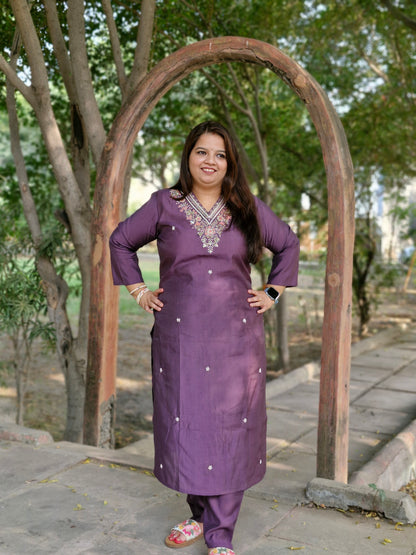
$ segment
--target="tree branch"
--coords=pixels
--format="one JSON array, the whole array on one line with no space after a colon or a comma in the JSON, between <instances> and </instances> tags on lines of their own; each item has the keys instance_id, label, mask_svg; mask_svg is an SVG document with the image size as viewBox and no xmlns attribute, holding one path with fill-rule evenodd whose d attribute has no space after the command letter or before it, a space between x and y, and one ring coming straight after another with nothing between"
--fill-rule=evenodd
<instances>
[{"instance_id":1,"label":"tree branch","mask_svg":"<svg viewBox=\"0 0 416 555\"><path fill-rule=\"evenodd\" d=\"M381 0L381 2L388 10L392 14L394 18L400 21L409 28L416 31L416 20L409 17L398 8L392 4L390 0Z\"/></svg>"},{"instance_id":2,"label":"tree branch","mask_svg":"<svg viewBox=\"0 0 416 555\"><path fill-rule=\"evenodd\" d=\"M227 64L228 67L240 97L244 105L243 107L233 99L221 85L218 81L211 76L207 71L201 70L204 74L214 85L222 96L224 100L226 100L249 119L252 129L254 133L255 141L260 157L262 168L263 180L262 187L259 181L259 190L263 199L267 202L268 190L268 178L269 174L268 169L267 151L266 146L262 138L258 122L252 110L239 80L234 70L230 64Z\"/></svg>"},{"instance_id":3,"label":"tree branch","mask_svg":"<svg viewBox=\"0 0 416 555\"><path fill-rule=\"evenodd\" d=\"M250 175L253 181L257 183L260 181L260 177L258 173L254 167L249 157L245 148L240 139L233 122L229 110L224 101L224 98L219 94L221 104L227 123L230 133L237 145L244 168L245 166L246 173Z\"/></svg>"},{"instance_id":4,"label":"tree branch","mask_svg":"<svg viewBox=\"0 0 416 555\"><path fill-rule=\"evenodd\" d=\"M88 59L85 38L84 11L84 2L81 0L68 0L68 12L67 12L69 35L69 44L72 67L73 74L77 75L75 82L79 103L79 107L86 126L88 136L95 165L98 166L106 136L105 130L96 100L93 88L91 75L88 63Z\"/></svg>"},{"instance_id":5,"label":"tree branch","mask_svg":"<svg viewBox=\"0 0 416 555\"><path fill-rule=\"evenodd\" d=\"M31 88L24 84L22 80L18 76L16 72L7 62L0 53L0 69L6 77L14 89L18 90L34 109L35 103L36 102L35 97Z\"/></svg>"},{"instance_id":6,"label":"tree branch","mask_svg":"<svg viewBox=\"0 0 416 555\"><path fill-rule=\"evenodd\" d=\"M56 1L52 0L44 0L45 8L47 19L49 32L51 37L55 55L59 66L61 75L71 103L75 104L77 103L76 92L71 64L67 49L59 21L56 5Z\"/></svg>"},{"instance_id":7,"label":"tree branch","mask_svg":"<svg viewBox=\"0 0 416 555\"><path fill-rule=\"evenodd\" d=\"M121 47L118 34L117 29L113 15L113 12L110 0L102 0L102 5L106 18L113 55L120 88L123 95L125 92L127 78L125 71L124 63L123 63Z\"/></svg>"},{"instance_id":8,"label":"tree branch","mask_svg":"<svg viewBox=\"0 0 416 555\"><path fill-rule=\"evenodd\" d=\"M22 201L24 213L36 250L42 242L42 236L40 224L37 213L36 208L28 183L28 177L20 140L18 119L16 107L15 92L15 88L12 82L7 77L6 82L6 103L9 121L11 151L14 160ZM14 37L12 53L10 64L10 70L15 70L20 50L20 34L17 30Z\"/></svg>"},{"instance_id":9,"label":"tree branch","mask_svg":"<svg viewBox=\"0 0 416 555\"><path fill-rule=\"evenodd\" d=\"M390 81L388 76L365 52L361 50L361 54L363 58L367 63L371 70L386 83Z\"/></svg>"},{"instance_id":10,"label":"tree branch","mask_svg":"<svg viewBox=\"0 0 416 555\"><path fill-rule=\"evenodd\" d=\"M32 84L32 88L36 93L36 99L45 94L49 98L49 93L48 76L42 50L30 12L30 7L26 0L11 0L11 5L22 40L31 70Z\"/></svg>"},{"instance_id":11,"label":"tree branch","mask_svg":"<svg viewBox=\"0 0 416 555\"><path fill-rule=\"evenodd\" d=\"M235 101L222 86L209 72L204 69L199 70L204 74L209 81L214 85L224 98L240 112L248 117L248 111Z\"/></svg>"},{"instance_id":12,"label":"tree branch","mask_svg":"<svg viewBox=\"0 0 416 555\"><path fill-rule=\"evenodd\" d=\"M236 87L239 94L246 107L246 111L253 130L257 147L259 153L262 166L263 180L263 200L267 202L268 200L268 188L269 174L268 163L267 148L262 136L260 128L260 123L256 118L252 110L249 102L238 77L231 64L227 64ZM256 89L253 90L254 94L256 95ZM256 88L258 85L257 81Z\"/></svg>"},{"instance_id":13,"label":"tree branch","mask_svg":"<svg viewBox=\"0 0 416 555\"><path fill-rule=\"evenodd\" d=\"M186 0L181 0L181 3L187 7L193 14L197 14L197 19L203 24L198 27L195 22L191 21L193 25L197 30L205 32L208 30L208 36L213 37L214 35L212 29L211 23L206 19L205 14L201 11L199 3L194 2L191 4Z\"/></svg>"},{"instance_id":14,"label":"tree branch","mask_svg":"<svg viewBox=\"0 0 416 555\"><path fill-rule=\"evenodd\" d=\"M140 21L137 34L137 42L135 51L133 67L127 83L129 91L133 91L137 86L147 73L149 63L153 31L154 18L156 5L156 0L142 0Z\"/></svg>"}]
</instances>

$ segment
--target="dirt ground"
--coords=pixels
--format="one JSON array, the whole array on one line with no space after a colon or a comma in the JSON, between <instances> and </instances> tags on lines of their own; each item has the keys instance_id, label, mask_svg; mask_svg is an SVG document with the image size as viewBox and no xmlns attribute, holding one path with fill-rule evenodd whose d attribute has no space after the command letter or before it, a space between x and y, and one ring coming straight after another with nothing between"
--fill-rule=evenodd
<instances>
[{"instance_id":1,"label":"dirt ground","mask_svg":"<svg viewBox=\"0 0 416 555\"><path fill-rule=\"evenodd\" d=\"M120 320L117 390L116 429L116 447L121 447L138 440L152 428L152 412L150 358L150 331L153 317L148 314L125 316ZM42 429L49 431L56 441L62 439L65 422L65 406L66 402L64 382L55 353L43 351L41 344L35 344L33 359L25 401L25 426ZM310 284L309 288L290 290L289 314L290 369L296 368L310 361L320 359L323 289ZM383 296L383 302L376 311L369 327L369 336L391 326L400 324L404 325L416 318L416 291L411 291L405 296L399 293L391 292ZM16 396L14 378L10 370L11 344L6 336L0 336L0 414L5 415L10 422L15 418L15 402ZM279 375L271 361L268 376L269 380ZM306 299L306 305L313 308L306 316L301 304ZM354 322L353 341L357 341L356 322ZM305 319L309 320L309 330L306 323Z\"/></svg>"}]
</instances>

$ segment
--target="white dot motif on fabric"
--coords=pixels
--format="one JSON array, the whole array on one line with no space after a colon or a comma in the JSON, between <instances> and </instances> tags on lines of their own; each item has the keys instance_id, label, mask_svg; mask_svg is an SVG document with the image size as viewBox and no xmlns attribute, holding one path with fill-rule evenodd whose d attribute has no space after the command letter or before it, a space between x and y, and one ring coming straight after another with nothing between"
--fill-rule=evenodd
<instances>
[{"instance_id":1,"label":"white dot motif on fabric","mask_svg":"<svg viewBox=\"0 0 416 555\"><path fill-rule=\"evenodd\" d=\"M246 318L243 318L242 321L245 325L247 322Z\"/></svg>"},{"instance_id":2,"label":"white dot motif on fabric","mask_svg":"<svg viewBox=\"0 0 416 555\"><path fill-rule=\"evenodd\" d=\"M213 470L213 465L209 465L208 468L209 471Z\"/></svg>"},{"instance_id":3,"label":"white dot motif on fabric","mask_svg":"<svg viewBox=\"0 0 416 555\"><path fill-rule=\"evenodd\" d=\"M176 317L176 322L180 323L181 321L182 320L178 317L177 319Z\"/></svg>"},{"instance_id":4,"label":"white dot motif on fabric","mask_svg":"<svg viewBox=\"0 0 416 555\"><path fill-rule=\"evenodd\" d=\"M247 423L247 418L243 418L243 423Z\"/></svg>"},{"instance_id":5,"label":"white dot motif on fabric","mask_svg":"<svg viewBox=\"0 0 416 555\"><path fill-rule=\"evenodd\" d=\"M172 229L173 232L175 230L175 226L172 226L171 230Z\"/></svg>"},{"instance_id":6,"label":"white dot motif on fabric","mask_svg":"<svg viewBox=\"0 0 416 555\"><path fill-rule=\"evenodd\" d=\"M177 416L175 419L176 422L179 422L180 420L179 416L178 418Z\"/></svg>"},{"instance_id":7,"label":"white dot motif on fabric","mask_svg":"<svg viewBox=\"0 0 416 555\"><path fill-rule=\"evenodd\" d=\"M206 366L205 369L208 373L210 370L210 366Z\"/></svg>"}]
</instances>

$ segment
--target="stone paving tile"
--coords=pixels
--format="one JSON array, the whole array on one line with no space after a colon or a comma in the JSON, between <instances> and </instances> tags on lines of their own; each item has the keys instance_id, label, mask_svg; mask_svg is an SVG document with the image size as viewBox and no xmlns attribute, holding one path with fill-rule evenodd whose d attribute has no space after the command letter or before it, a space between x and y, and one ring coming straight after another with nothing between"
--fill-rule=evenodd
<instances>
[{"instance_id":1,"label":"stone paving tile","mask_svg":"<svg viewBox=\"0 0 416 555\"><path fill-rule=\"evenodd\" d=\"M237 554L248 553L256 553L254 545L258 538L261 536L269 534L272 529L292 510L292 503L281 501L277 499L269 502L250 497L246 495L244 498L235 531L233 544Z\"/></svg>"},{"instance_id":2,"label":"stone paving tile","mask_svg":"<svg viewBox=\"0 0 416 555\"><path fill-rule=\"evenodd\" d=\"M350 399L350 404L354 402L354 400L358 399L365 392L371 388L371 384L367 382L356 380L350 380L350 389L349 393Z\"/></svg>"},{"instance_id":3,"label":"stone paving tile","mask_svg":"<svg viewBox=\"0 0 416 555\"><path fill-rule=\"evenodd\" d=\"M266 454L267 458L270 458L275 455L275 454L288 447L291 443L284 439L277 438L271 437L267 437L266 440Z\"/></svg>"},{"instance_id":4,"label":"stone paving tile","mask_svg":"<svg viewBox=\"0 0 416 555\"><path fill-rule=\"evenodd\" d=\"M368 354L361 355L354 359L354 364L370 368L374 368L382 370L388 370L392 372L396 371L409 361L401 356L401 358L386 356L382 356L375 351Z\"/></svg>"},{"instance_id":5,"label":"stone paving tile","mask_svg":"<svg viewBox=\"0 0 416 555\"><path fill-rule=\"evenodd\" d=\"M355 401L353 405L360 406L380 408L393 411L407 412L411 414L416 414L416 393L409 393L398 391L392 391L380 388L375 388L370 391Z\"/></svg>"},{"instance_id":6,"label":"stone paving tile","mask_svg":"<svg viewBox=\"0 0 416 555\"><path fill-rule=\"evenodd\" d=\"M416 359L416 354L413 349L411 344L403 343L398 342L394 345L383 348L378 348L371 353L375 356L379 356L383 358L392 358L403 359L409 361Z\"/></svg>"},{"instance_id":7,"label":"stone paving tile","mask_svg":"<svg viewBox=\"0 0 416 555\"><path fill-rule=\"evenodd\" d=\"M380 408L351 405L350 410L350 430L369 431L378 432L376 431L381 431L386 434L397 434L411 422L412 417L409 413L403 412L379 409Z\"/></svg>"},{"instance_id":8,"label":"stone paving tile","mask_svg":"<svg viewBox=\"0 0 416 555\"><path fill-rule=\"evenodd\" d=\"M403 375L401 371L395 375L389 378L378 384L378 387L393 390L403 391L416 393L416 375L412 376Z\"/></svg>"},{"instance_id":9,"label":"stone paving tile","mask_svg":"<svg viewBox=\"0 0 416 555\"><path fill-rule=\"evenodd\" d=\"M396 530L394 524L381 519L370 522L370 535L369 531L369 519L359 513L304 507L296 507L276 528L272 530L269 536L277 539L291 542L298 547L305 547L299 552L304 553L316 553L369 555L385 553L392 553L406 555L411 555L416 547L416 537L415 530L410 527L403 527L403 531ZM392 540L388 545L382 545L385 538ZM325 516L321 512L325 510Z\"/></svg>"},{"instance_id":10,"label":"stone paving tile","mask_svg":"<svg viewBox=\"0 0 416 555\"><path fill-rule=\"evenodd\" d=\"M299 414L310 415L318 415L319 399L319 380L310 380L282 394L275 396L268 400L268 406L276 408L289 410L298 412Z\"/></svg>"},{"instance_id":11,"label":"stone paving tile","mask_svg":"<svg viewBox=\"0 0 416 555\"><path fill-rule=\"evenodd\" d=\"M368 382L371 384L377 383L383 379L389 377L392 373L390 369L369 368L365 366L360 366L353 363L351 367L351 379L359 381L363 381Z\"/></svg>"},{"instance_id":12,"label":"stone paving tile","mask_svg":"<svg viewBox=\"0 0 416 555\"><path fill-rule=\"evenodd\" d=\"M149 472L144 472L133 467L128 468L113 464L93 462L89 464L80 464L67 470L61 475L54 476L60 485L71 488L72 484L79 484L75 493L82 496L86 493L87 498L104 499L116 506L121 501L140 498L142 500L155 500L156 496L164 502L174 493L169 489L160 484Z\"/></svg>"},{"instance_id":13,"label":"stone paving tile","mask_svg":"<svg viewBox=\"0 0 416 555\"><path fill-rule=\"evenodd\" d=\"M276 476L280 479L285 480L294 480L305 485L316 475L316 455L312 453L298 451L291 446L290 447L280 452L268 461L269 472L270 476ZM267 484L267 477L266 479L266 486Z\"/></svg>"},{"instance_id":14,"label":"stone paving tile","mask_svg":"<svg viewBox=\"0 0 416 555\"><path fill-rule=\"evenodd\" d=\"M317 416L289 411L270 409L268 413L267 435L270 437L282 439L289 442L293 441L301 434L317 426L318 422Z\"/></svg>"},{"instance_id":15,"label":"stone paving tile","mask_svg":"<svg viewBox=\"0 0 416 555\"><path fill-rule=\"evenodd\" d=\"M312 550L303 546L299 548L300 544L297 542L279 538L274 538L270 540L266 537L257 542L252 546L243 548L239 550L238 555L273 555L288 554L292 550L297 549L301 550L300 553L308 555L322 555L322 550Z\"/></svg>"},{"instance_id":16,"label":"stone paving tile","mask_svg":"<svg viewBox=\"0 0 416 555\"><path fill-rule=\"evenodd\" d=\"M106 521L108 526L118 516L104 506L102 500L99 507L90 500L86 501L74 496L70 489L57 484L32 487L18 496L13 496L1 502L2 510L0 514L0 548L5 550L1 553L19 554L28 553L33 554L56 553L63 544L77 538L83 534L90 534L106 520L106 515L111 517ZM81 501L83 507L88 506L88 515L83 510L74 510Z\"/></svg>"},{"instance_id":17,"label":"stone paving tile","mask_svg":"<svg viewBox=\"0 0 416 555\"><path fill-rule=\"evenodd\" d=\"M301 503L308 503L305 493L307 482L303 483L297 480L297 478L294 474L292 480L285 474L281 472L281 468L274 468L272 473L266 474L265 479L248 490L247 495L250 497L258 497L265 499L275 500L288 502L292 504L292 506ZM312 463L316 466L315 462Z\"/></svg>"},{"instance_id":18,"label":"stone paving tile","mask_svg":"<svg viewBox=\"0 0 416 555\"><path fill-rule=\"evenodd\" d=\"M51 475L63 470L72 464L78 463L83 457L77 453L65 452L58 449L50 449L46 457L43 449L20 443L9 444L7 449L4 448L0 450L0 499L17 489L24 487L32 482L48 478Z\"/></svg>"},{"instance_id":19,"label":"stone paving tile","mask_svg":"<svg viewBox=\"0 0 416 555\"><path fill-rule=\"evenodd\" d=\"M362 464L359 465L361 466L369 460L374 457L375 453L379 451L393 436L382 433L377 433L366 431L362 431L350 430L349 435L349 451L348 453L349 463L355 461Z\"/></svg>"},{"instance_id":20,"label":"stone paving tile","mask_svg":"<svg viewBox=\"0 0 416 555\"><path fill-rule=\"evenodd\" d=\"M307 432L294 442L290 444L288 449L297 452L302 452L311 454L316 456L317 452L317 426L311 430Z\"/></svg>"},{"instance_id":21,"label":"stone paving tile","mask_svg":"<svg viewBox=\"0 0 416 555\"><path fill-rule=\"evenodd\" d=\"M411 363L399 371L401 372L399 372L401 376L407 376L414 377L416 374L416 362L413 362Z\"/></svg>"}]
</instances>

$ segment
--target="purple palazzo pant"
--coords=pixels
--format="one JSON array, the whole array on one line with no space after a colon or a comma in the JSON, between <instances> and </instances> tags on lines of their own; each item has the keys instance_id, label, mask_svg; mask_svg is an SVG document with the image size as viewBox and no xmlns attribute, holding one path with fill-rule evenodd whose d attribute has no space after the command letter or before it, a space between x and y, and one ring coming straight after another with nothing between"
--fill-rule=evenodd
<instances>
[{"instance_id":1,"label":"purple palazzo pant","mask_svg":"<svg viewBox=\"0 0 416 555\"><path fill-rule=\"evenodd\" d=\"M215 496L208 496L188 495L187 500L192 512L192 518L198 522L203 523L205 541L208 548L221 547L226 547L232 550L232 538L243 498L244 491L240 491L228 494Z\"/></svg>"}]
</instances>

